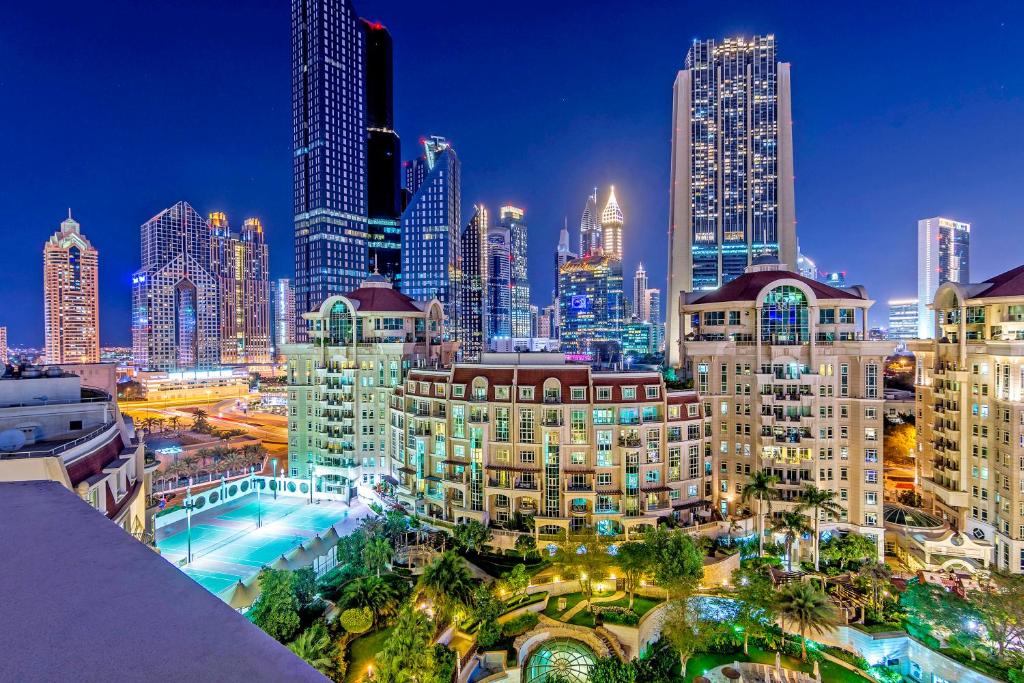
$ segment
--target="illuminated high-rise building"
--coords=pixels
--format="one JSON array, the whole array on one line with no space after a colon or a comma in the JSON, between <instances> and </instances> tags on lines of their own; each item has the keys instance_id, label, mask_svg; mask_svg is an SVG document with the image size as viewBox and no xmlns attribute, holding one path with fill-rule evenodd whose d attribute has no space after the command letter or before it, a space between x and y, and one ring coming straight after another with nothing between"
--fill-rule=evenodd
<instances>
[{"instance_id":1,"label":"illuminated high-rise building","mask_svg":"<svg viewBox=\"0 0 1024 683\"><path fill-rule=\"evenodd\" d=\"M918 299L895 299L888 301L889 310L888 323L888 338L901 341L916 338L918 334Z\"/></svg>"},{"instance_id":2,"label":"illuminated high-rise building","mask_svg":"<svg viewBox=\"0 0 1024 683\"><path fill-rule=\"evenodd\" d=\"M846 271L820 271L817 280L837 288L843 288L848 286L847 274Z\"/></svg>"},{"instance_id":3,"label":"illuminated high-rise building","mask_svg":"<svg viewBox=\"0 0 1024 683\"><path fill-rule=\"evenodd\" d=\"M632 298L632 314L635 319L642 322L648 321L647 302L646 296L648 281L647 273L641 261L634 274Z\"/></svg>"},{"instance_id":4,"label":"illuminated high-rise building","mask_svg":"<svg viewBox=\"0 0 1024 683\"><path fill-rule=\"evenodd\" d=\"M9 360L8 350L7 331L6 326L0 326L0 366L5 365Z\"/></svg>"},{"instance_id":5,"label":"illuminated high-rise building","mask_svg":"<svg viewBox=\"0 0 1024 683\"><path fill-rule=\"evenodd\" d=\"M580 250L579 257L584 257L593 253L603 246L597 204L597 188L595 188L593 194L588 196L581 219L580 228Z\"/></svg>"},{"instance_id":6,"label":"illuminated high-rise building","mask_svg":"<svg viewBox=\"0 0 1024 683\"><path fill-rule=\"evenodd\" d=\"M132 277L132 314L133 356L136 367L143 370L206 369L218 366L220 361L220 319L218 301L218 279L212 262L211 225L186 202L182 201L156 215L141 226L142 266Z\"/></svg>"},{"instance_id":7,"label":"illuminated high-rise building","mask_svg":"<svg viewBox=\"0 0 1024 683\"><path fill-rule=\"evenodd\" d=\"M415 186L407 188L414 194L401 217L402 269L402 292L414 299L428 301L435 298L441 302L447 317L446 328L457 334L458 312L458 284L460 276L461 198L460 163L454 150L444 138L433 136L423 141L424 154L407 165L407 179L412 178Z\"/></svg>"},{"instance_id":8,"label":"illuminated high-rise building","mask_svg":"<svg viewBox=\"0 0 1024 683\"><path fill-rule=\"evenodd\" d=\"M464 360L479 360L481 354L486 350L487 340L486 331L488 256L487 250L488 212L483 204L474 206L474 214L462 233L461 240L462 267L459 287L460 293L460 332L462 344L460 351Z\"/></svg>"},{"instance_id":9,"label":"illuminated high-rise building","mask_svg":"<svg viewBox=\"0 0 1024 683\"><path fill-rule=\"evenodd\" d=\"M515 338L531 337L530 295L531 290L528 278L527 237L527 226L525 222L523 209L512 206L503 206L500 211L499 224L509 232L510 258L511 314L511 336Z\"/></svg>"},{"instance_id":10,"label":"illuminated high-rise building","mask_svg":"<svg viewBox=\"0 0 1024 683\"><path fill-rule=\"evenodd\" d=\"M317 309L329 295L354 290L366 276L369 267L368 250L367 124L368 108L365 64L367 57L366 33L351 0L291 0L292 53L293 194L295 239L295 289L297 316ZM295 328L301 339L305 339L305 326Z\"/></svg>"},{"instance_id":11,"label":"illuminated high-rise building","mask_svg":"<svg viewBox=\"0 0 1024 683\"><path fill-rule=\"evenodd\" d=\"M614 187L612 185L607 203L601 214L601 239L605 255L622 261L623 256L623 240L622 233L624 221L623 214L616 200Z\"/></svg>"},{"instance_id":12,"label":"illuminated high-rise building","mask_svg":"<svg viewBox=\"0 0 1024 683\"><path fill-rule=\"evenodd\" d=\"M797 266L797 272L801 275L812 280L818 280L818 273L816 263L810 258L798 251Z\"/></svg>"},{"instance_id":13,"label":"illuminated high-rise building","mask_svg":"<svg viewBox=\"0 0 1024 683\"><path fill-rule=\"evenodd\" d=\"M932 302L939 285L945 282L963 283L970 281L969 256L971 224L941 217L918 220L918 338L931 339L935 333L934 316L928 310L928 304Z\"/></svg>"},{"instance_id":14,"label":"illuminated high-rise building","mask_svg":"<svg viewBox=\"0 0 1024 683\"><path fill-rule=\"evenodd\" d=\"M487 231L486 252L487 256L485 320L486 339L489 345L494 338L510 338L512 334L511 300L512 296L511 271L511 237L508 229L500 225L491 225Z\"/></svg>"},{"instance_id":15,"label":"illuminated high-rise building","mask_svg":"<svg viewBox=\"0 0 1024 683\"><path fill-rule=\"evenodd\" d=\"M571 251L569 233L566 221L559 235L559 240L555 254L555 300L557 301L557 291L558 271L564 263L579 257Z\"/></svg>"},{"instance_id":16,"label":"illuminated high-rise building","mask_svg":"<svg viewBox=\"0 0 1024 683\"><path fill-rule=\"evenodd\" d=\"M599 355L599 348L603 345L616 345L620 342L624 318L625 297L623 291L622 265L620 260L599 253L567 262L559 271L559 335L563 352L593 359Z\"/></svg>"},{"instance_id":17,"label":"illuminated high-rise building","mask_svg":"<svg viewBox=\"0 0 1024 683\"><path fill-rule=\"evenodd\" d=\"M738 277L759 256L774 256L791 271L797 269L790 76L790 64L777 61L775 37L770 35L693 42L674 84L670 196L670 240L668 298L669 363L679 365L679 338L683 332L676 302L680 292L713 290Z\"/></svg>"},{"instance_id":18,"label":"illuminated high-rise building","mask_svg":"<svg viewBox=\"0 0 1024 683\"><path fill-rule=\"evenodd\" d=\"M232 232L225 213L215 212L208 215L211 231L211 267L217 278L219 291L218 295L220 330L220 363L225 364L266 364L272 360L268 252L261 222L258 218L246 218L239 233Z\"/></svg>"},{"instance_id":19,"label":"illuminated high-rise building","mask_svg":"<svg viewBox=\"0 0 1024 683\"><path fill-rule=\"evenodd\" d=\"M290 279L282 278L274 281L273 285L271 302L273 329L273 343L276 355L281 355L283 346L287 344L295 343L295 298Z\"/></svg>"},{"instance_id":20,"label":"illuminated high-rise building","mask_svg":"<svg viewBox=\"0 0 1024 683\"><path fill-rule=\"evenodd\" d=\"M645 292L645 312L647 317L643 321L652 323L653 328L652 333L654 337L652 343L655 351L664 351L664 328L662 320L661 305L661 290L658 288L648 288Z\"/></svg>"},{"instance_id":21,"label":"illuminated high-rise building","mask_svg":"<svg viewBox=\"0 0 1024 683\"><path fill-rule=\"evenodd\" d=\"M73 219L69 208L68 218L60 224L60 229L48 239L44 247L44 295L45 345L46 361L51 364L74 363L99 363L98 282L98 252L81 233L80 224Z\"/></svg>"}]
</instances>

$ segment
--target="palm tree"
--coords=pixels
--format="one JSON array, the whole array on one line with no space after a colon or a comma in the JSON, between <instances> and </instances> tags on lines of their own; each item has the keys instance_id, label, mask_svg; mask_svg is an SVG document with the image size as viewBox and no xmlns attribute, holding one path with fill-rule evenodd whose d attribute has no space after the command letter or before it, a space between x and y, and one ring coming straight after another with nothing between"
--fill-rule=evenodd
<instances>
[{"instance_id":1,"label":"palm tree","mask_svg":"<svg viewBox=\"0 0 1024 683\"><path fill-rule=\"evenodd\" d=\"M292 652L322 673L326 673L333 664L333 644L327 630L321 622L317 622L301 633L288 647Z\"/></svg>"},{"instance_id":2,"label":"palm tree","mask_svg":"<svg viewBox=\"0 0 1024 683\"><path fill-rule=\"evenodd\" d=\"M860 569L858 575L870 585L872 592L872 607L877 610L880 606L879 593L880 588L889 583L892 576L892 571L888 566L882 563L873 562L867 563Z\"/></svg>"},{"instance_id":3,"label":"palm tree","mask_svg":"<svg viewBox=\"0 0 1024 683\"><path fill-rule=\"evenodd\" d=\"M771 527L771 532L782 534L784 537L789 570L793 570L793 546L803 534L812 530L807 518L803 513L795 511L782 511L775 519Z\"/></svg>"},{"instance_id":4,"label":"palm tree","mask_svg":"<svg viewBox=\"0 0 1024 683\"><path fill-rule=\"evenodd\" d=\"M173 415L168 418L168 422L169 428L173 431L177 431L180 425L180 419L177 415Z\"/></svg>"},{"instance_id":5,"label":"palm tree","mask_svg":"<svg viewBox=\"0 0 1024 683\"><path fill-rule=\"evenodd\" d=\"M346 609L357 608L368 608L373 615L373 620L375 627L381 617L392 614L399 603L400 596L394 585L379 577L364 577L354 579L344 587L342 595L342 602Z\"/></svg>"},{"instance_id":6,"label":"palm tree","mask_svg":"<svg viewBox=\"0 0 1024 683\"><path fill-rule=\"evenodd\" d=\"M199 472L200 466L200 459L195 455L188 455L181 458L179 462L187 469L189 476L193 476Z\"/></svg>"},{"instance_id":7,"label":"palm tree","mask_svg":"<svg viewBox=\"0 0 1024 683\"><path fill-rule=\"evenodd\" d=\"M826 594L820 589L810 583L792 582L780 591L777 604L777 609L783 625L796 630L801 637L802 660L807 661L806 640L810 634L821 634L835 622L835 612Z\"/></svg>"},{"instance_id":8,"label":"palm tree","mask_svg":"<svg viewBox=\"0 0 1024 683\"><path fill-rule=\"evenodd\" d=\"M362 554L364 566L370 571L376 571L376 575L379 579L382 569L387 567L391 560L393 555L393 549L388 540L382 537L375 537L367 541Z\"/></svg>"},{"instance_id":9,"label":"palm tree","mask_svg":"<svg viewBox=\"0 0 1024 683\"><path fill-rule=\"evenodd\" d=\"M152 424L155 431L163 431L163 427L165 420L161 418L152 418Z\"/></svg>"},{"instance_id":10,"label":"palm tree","mask_svg":"<svg viewBox=\"0 0 1024 683\"><path fill-rule=\"evenodd\" d=\"M770 474L764 469L754 473L750 480L742 489L741 500L745 502L752 498L757 501L758 531L758 550L759 556L763 555L764 543L764 515L771 510L771 501L779 496L775 485L779 483L779 478Z\"/></svg>"},{"instance_id":11,"label":"palm tree","mask_svg":"<svg viewBox=\"0 0 1024 683\"><path fill-rule=\"evenodd\" d=\"M452 551L446 551L434 559L425 569L419 580L419 590L433 601L438 617L438 622L442 623L453 617L459 608L466 608L471 604L475 583L462 557Z\"/></svg>"},{"instance_id":12,"label":"palm tree","mask_svg":"<svg viewBox=\"0 0 1024 683\"><path fill-rule=\"evenodd\" d=\"M819 489L812 484L806 484L800 495L800 502L797 508L798 512L806 509L813 510L813 524L814 528L813 539L813 547L814 567L816 572L820 571L819 560L819 523L820 513L824 512L835 517L839 517L843 509L835 499L835 491Z\"/></svg>"},{"instance_id":13,"label":"palm tree","mask_svg":"<svg viewBox=\"0 0 1024 683\"><path fill-rule=\"evenodd\" d=\"M434 665L431 623L423 612L408 605L400 613L394 627L383 648L376 658L377 663L376 680L382 683L423 683L432 679Z\"/></svg>"}]
</instances>

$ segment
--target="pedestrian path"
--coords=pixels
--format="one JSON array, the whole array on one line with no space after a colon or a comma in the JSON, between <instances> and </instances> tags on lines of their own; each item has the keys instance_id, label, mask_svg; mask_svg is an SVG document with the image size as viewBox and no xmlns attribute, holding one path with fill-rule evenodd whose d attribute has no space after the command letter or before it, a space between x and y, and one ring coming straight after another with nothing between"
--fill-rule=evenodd
<instances>
[{"instance_id":1,"label":"pedestrian path","mask_svg":"<svg viewBox=\"0 0 1024 683\"><path fill-rule=\"evenodd\" d=\"M562 622L569 622L574 616L587 607L588 601L582 600L566 612L558 619ZM618 591L611 595L603 597L596 597L591 601L596 604L601 603L613 602L622 599L627 595L622 591Z\"/></svg>"}]
</instances>

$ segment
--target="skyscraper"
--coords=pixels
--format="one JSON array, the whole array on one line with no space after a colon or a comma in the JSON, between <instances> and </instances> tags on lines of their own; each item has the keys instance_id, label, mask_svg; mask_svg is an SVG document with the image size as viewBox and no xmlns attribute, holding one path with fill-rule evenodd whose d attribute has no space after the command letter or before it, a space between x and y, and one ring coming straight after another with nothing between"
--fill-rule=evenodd
<instances>
[{"instance_id":1,"label":"skyscraper","mask_svg":"<svg viewBox=\"0 0 1024 683\"><path fill-rule=\"evenodd\" d=\"M427 301L436 298L441 302L447 317L446 327L454 331L458 323L457 287L460 275L461 199L460 163L454 150L444 138L433 136L423 141L424 154L406 166L408 179L413 178L414 186L409 188L413 195L401 218L402 270L402 292L414 299Z\"/></svg>"},{"instance_id":2,"label":"skyscraper","mask_svg":"<svg viewBox=\"0 0 1024 683\"><path fill-rule=\"evenodd\" d=\"M98 252L80 232L80 224L73 219L69 208L68 218L60 224L60 229L48 239L44 247L44 296L45 344L46 361L53 364L68 363L99 363L98 282Z\"/></svg>"},{"instance_id":3,"label":"skyscraper","mask_svg":"<svg viewBox=\"0 0 1024 683\"><path fill-rule=\"evenodd\" d=\"M511 316L511 336L515 338L531 337L530 297L531 292L528 278L527 257L527 226L524 220L524 210L513 206L502 206L500 212L500 225L509 231L510 259Z\"/></svg>"},{"instance_id":4,"label":"skyscraper","mask_svg":"<svg viewBox=\"0 0 1024 683\"><path fill-rule=\"evenodd\" d=\"M566 220L559 235L559 240L555 254L555 301L557 301L558 293L558 272L563 264L578 257L578 255L573 253L570 246L570 239Z\"/></svg>"},{"instance_id":5,"label":"skyscraper","mask_svg":"<svg viewBox=\"0 0 1024 683\"><path fill-rule=\"evenodd\" d=\"M839 288L848 287L847 275L846 271L820 271L817 280L833 287Z\"/></svg>"},{"instance_id":6,"label":"skyscraper","mask_svg":"<svg viewBox=\"0 0 1024 683\"><path fill-rule=\"evenodd\" d=\"M218 300L218 282L212 263L211 225L186 202L182 201L156 215L141 226L142 267L132 277L132 315L133 355L136 367L146 370L201 369L216 367L220 359L220 332Z\"/></svg>"},{"instance_id":7,"label":"skyscraper","mask_svg":"<svg viewBox=\"0 0 1024 683\"><path fill-rule=\"evenodd\" d=\"M812 280L818 280L818 273L816 263L810 258L798 251L797 266L797 271L799 274Z\"/></svg>"},{"instance_id":8,"label":"skyscraper","mask_svg":"<svg viewBox=\"0 0 1024 683\"><path fill-rule=\"evenodd\" d=\"M368 112L365 64L367 50L366 35L351 0L291 0L292 53L293 191L295 239L295 288L297 315L317 309L329 295L356 289L368 272L367 116ZM306 332L304 326L297 326L296 331L304 341Z\"/></svg>"},{"instance_id":9,"label":"skyscraper","mask_svg":"<svg viewBox=\"0 0 1024 683\"><path fill-rule=\"evenodd\" d=\"M463 231L461 238L462 268L460 286L460 314L462 319L460 324L463 360L479 360L481 353L486 350L487 340L485 322L487 307L487 297L488 257L487 251L488 211L484 205L476 205L471 219Z\"/></svg>"},{"instance_id":10,"label":"skyscraper","mask_svg":"<svg viewBox=\"0 0 1024 683\"><path fill-rule=\"evenodd\" d=\"M935 293L940 285L945 282L963 283L969 282L970 274L969 266L970 224L941 217L918 220L918 338L929 339L934 336L934 315L927 310L928 304L933 301Z\"/></svg>"},{"instance_id":11,"label":"skyscraper","mask_svg":"<svg viewBox=\"0 0 1024 683\"><path fill-rule=\"evenodd\" d=\"M400 285L401 158L399 137L394 129L393 108L393 48L390 33L382 24L363 20L365 47L365 80L367 143L367 187L369 267Z\"/></svg>"},{"instance_id":12,"label":"skyscraper","mask_svg":"<svg viewBox=\"0 0 1024 683\"><path fill-rule=\"evenodd\" d=\"M647 300L646 294L648 287L648 277L641 261L634 274L632 301L632 308L633 316L639 321L644 322L648 321Z\"/></svg>"},{"instance_id":13,"label":"skyscraper","mask_svg":"<svg viewBox=\"0 0 1024 683\"><path fill-rule=\"evenodd\" d=\"M622 266L620 260L598 253L568 262L559 271L559 334L563 351L594 359L599 354L599 347L606 344L615 345L620 343L624 317L624 303Z\"/></svg>"},{"instance_id":14,"label":"skyscraper","mask_svg":"<svg viewBox=\"0 0 1024 683\"><path fill-rule=\"evenodd\" d=\"M775 37L770 35L750 38L728 38L723 42L695 41L688 51L684 69L678 73L673 90L673 133L670 192L670 241L668 293L669 363L679 365L678 344L682 330L676 302L680 291L712 290L740 276L756 256L773 255L789 269L797 269L790 77L790 64L777 62Z\"/></svg>"},{"instance_id":15,"label":"skyscraper","mask_svg":"<svg viewBox=\"0 0 1024 683\"><path fill-rule=\"evenodd\" d=\"M500 337L507 338L512 336L511 300L512 296L511 275L511 239L509 230L499 224L488 227L486 250L487 254L486 277L485 322L486 340L489 345L493 339Z\"/></svg>"},{"instance_id":16,"label":"skyscraper","mask_svg":"<svg viewBox=\"0 0 1024 683\"><path fill-rule=\"evenodd\" d=\"M603 246L601 234L601 227L598 219L597 198L597 188L595 188L593 194L588 196L581 219L580 228L580 250L579 257L584 257L591 254L598 248Z\"/></svg>"},{"instance_id":17,"label":"skyscraper","mask_svg":"<svg viewBox=\"0 0 1024 683\"><path fill-rule=\"evenodd\" d=\"M272 306L273 334L275 353L281 355L283 345L295 343L296 339L295 334L295 299L290 280L286 278L280 278L273 283Z\"/></svg>"},{"instance_id":18,"label":"skyscraper","mask_svg":"<svg viewBox=\"0 0 1024 683\"><path fill-rule=\"evenodd\" d=\"M622 233L624 220L622 212L616 200L614 186L610 190L609 198L601 214L601 238L605 255L622 261L623 256L623 242Z\"/></svg>"},{"instance_id":19,"label":"skyscraper","mask_svg":"<svg viewBox=\"0 0 1024 683\"><path fill-rule=\"evenodd\" d=\"M895 340L905 340L917 338L918 332L918 299L895 299L888 301L889 310L888 321L888 338Z\"/></svg>"},{"instance_id":20,"label":"skyscraper","mask_svg":"<svg viewBox=\"0 0 1024 683\"><path fill-rule=\"evenodd\" d=\"M220 363L225 364L265 364L271 362L271 336L268 252L261 222L258 218L246 218L239 233L232 232L225 213L215 212L209 215L211 231L211 267L218 281L218 293L220 329Z\"/></svg>"}]
</instances>

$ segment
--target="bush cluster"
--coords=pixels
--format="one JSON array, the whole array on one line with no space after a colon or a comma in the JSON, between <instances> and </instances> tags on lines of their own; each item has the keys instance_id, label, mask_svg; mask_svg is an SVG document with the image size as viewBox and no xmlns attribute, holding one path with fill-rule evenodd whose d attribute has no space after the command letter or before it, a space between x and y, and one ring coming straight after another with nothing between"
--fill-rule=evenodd
<instances>
[{"instance_id":1,"label":"bush cluster","mask_svg":"<svg viewBox=\"0 0 1024 683\"><path fill-rule=\"evenodd\" d=\"M516 637L528 631L536 626L539 620L536 614L530 612L505 622L502 626L501 632L503 637Z\"/></svg>"}]
</instances>

